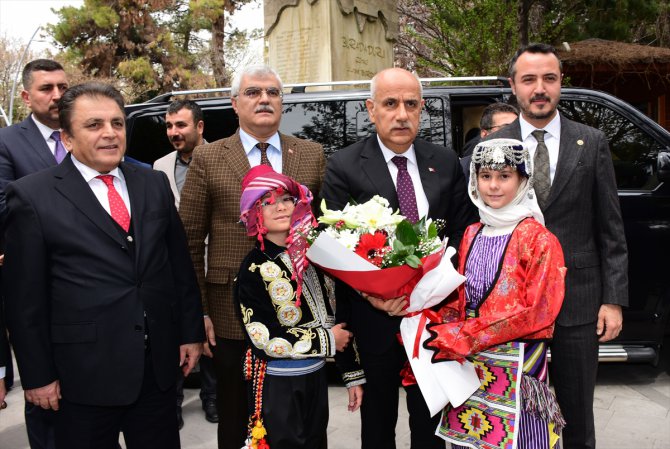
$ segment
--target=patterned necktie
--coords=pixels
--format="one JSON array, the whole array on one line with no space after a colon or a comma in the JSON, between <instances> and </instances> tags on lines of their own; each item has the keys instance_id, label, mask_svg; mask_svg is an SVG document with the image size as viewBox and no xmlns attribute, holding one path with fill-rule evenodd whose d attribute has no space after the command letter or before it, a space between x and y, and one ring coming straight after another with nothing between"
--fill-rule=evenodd
<instances>
[{"instance_id":1,"label":"patterned necktie","mask_svg":"<svg viewBox=\"0 0 670 449\"><path fill-rule=\"evenodd\" d=\"M407 157L396 156L392 158L393 163L397 166L398 172L396 185L397 193L401 214L407 218L410 222L415 223L419 221L418 211L414 186L410 175L407 170Z\"/></svg>"},{"instance_id":2,"label":"patterned necktie","mask_svg":"<svg viewBox=\"0 0 670 449\"><path fill-rule=\"evenodd\" d=\"M265 142L258 142L256 145L259 149L261 153L261 157L260 164L262 165L266 165L270 167L272 167L267 155L267 150L269 146L269 144Z\"/></svg>"},{"instance_id":3,"label":"patterned necktie","mask_svg":"<svg viewBox=\"0 0 670 449\"><path fill-rule=\"evenodd\" d=\"M62 143L61 138L60 131L53 131L50 137L56 142L54 156L57 162L57 163L61 163L66 156L67 152Z\"/></svg>"},{"instance_id":4,"label":"patterned necktie","mask_svg":"<svg viewBox=\"0 0 670 449\"><path fill-rule=\"evenodd\" d=\"M542 209L544 208L551 188L550 169L548 150L544 140L544 135L546 131L542 130L536 130L531 133L537 141L537 145L534 157L534 188L539 204Z\"/></svg>"},{"instance_id":5,"label":"patterned necktie","mask_svg":"<svg viewBox=\"0 0 670 449\"><path fill-rule=\"evenodd\" d=\"M96 177L102 180L108 188L108 199L112 218L127 232L128 232L130 225L130 216L127 208L122 198L114 186L113 181L114 175L100 175Z\"/></svg>"}]
</instances>

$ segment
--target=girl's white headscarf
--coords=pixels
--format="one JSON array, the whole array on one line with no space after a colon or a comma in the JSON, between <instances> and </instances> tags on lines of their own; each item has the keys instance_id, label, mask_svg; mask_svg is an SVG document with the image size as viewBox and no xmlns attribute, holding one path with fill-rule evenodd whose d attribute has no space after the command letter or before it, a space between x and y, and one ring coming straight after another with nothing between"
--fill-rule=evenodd
<instances>
[{"instance_id":1,"label":"girl's white headscarf","mask_svg":"<svg viewBox=\"0 0 670 449\"><path fill-rule=\"evenodd\" d=\"M533 188L534 170L528 150L521 141L513 139L492 139L478 144L474 149L470 166L470 175L468 192L471 199L478 209L481 222L492 227L505 229L516 226L523 218L532 217L544 226L544 218L537 201ZM521 174L527 174L528 178L523 177L515 198L507 205L498 209L492 208L485 204L477 188L477 168L487 168L495 170L502 170L506 165L514 168Z\"/></svg>"}]
</instances>

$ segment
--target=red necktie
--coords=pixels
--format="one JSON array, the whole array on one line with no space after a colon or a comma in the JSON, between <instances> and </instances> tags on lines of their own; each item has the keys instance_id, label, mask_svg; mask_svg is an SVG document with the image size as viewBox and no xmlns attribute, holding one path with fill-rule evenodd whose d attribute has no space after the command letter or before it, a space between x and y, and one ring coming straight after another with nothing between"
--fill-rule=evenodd
<instances>
[{"instance_id":1,"label":"red necktie","mask_svg":"<svg viewBox=\"0 0 670 449\"><path fill-rule=\"evenodd\" d=\"M123 200L118 192L115 188L113 182L113 175L100 175L96 177L102 180L108 188L108 199L112 218L127 232L128 232L130 224L130 216L127 208Z\"/></svg>"}]
</instances>

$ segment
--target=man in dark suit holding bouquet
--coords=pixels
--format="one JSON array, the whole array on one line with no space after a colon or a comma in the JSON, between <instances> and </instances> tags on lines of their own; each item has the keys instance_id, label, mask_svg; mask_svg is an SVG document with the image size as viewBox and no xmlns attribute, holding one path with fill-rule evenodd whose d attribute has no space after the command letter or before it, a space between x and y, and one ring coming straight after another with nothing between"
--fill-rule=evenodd
<instances>
[{"instance_id":1,"label":"man in dark suit holding bouquet","mask_svg":"<svg viewBox=\"0 0 670 449\"><path fill-rule=\"evenodd\" d=\"M399 208L402 215L415 222L422 217L446 220L446 227L442 232L451 239L450 244L456 247L465 227L476 220L476 214L466 194L466 183L456 153L452 151L417 138L421 111L424 103L420 81L411 73L399 67L380 71L371 81L371 97L366 103L371 121L375 124L377 133L338 152L329 159L321 195L330 209L341 209L350 201L363 204L375 195L384 196L394 210ZM357 339L363 367L366 373L365 398L361 411L363 448L395 448L395 431L399 398L400 373L407 359L403 348L397 340L400 320L392 311L379 310L349 287L338 285L338 309L346 308L350 316L345 318ZM444 441L433 435L440 416L431 418L418 386L407 387L407 405L409 410L412 448L444 448Z\"/></svg>"}]
</instances>

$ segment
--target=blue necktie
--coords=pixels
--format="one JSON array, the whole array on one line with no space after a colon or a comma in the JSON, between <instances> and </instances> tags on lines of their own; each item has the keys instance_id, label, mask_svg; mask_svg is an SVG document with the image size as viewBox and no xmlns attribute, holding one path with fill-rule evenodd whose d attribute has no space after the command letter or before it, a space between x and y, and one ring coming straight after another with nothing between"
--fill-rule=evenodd
<instances>
[{"instance_id":1,"label":"blue necktie","mask_svg":"<svg viewBox=\"0 0 670 449\"><path fill-rule=\"evenodd\" d=\"M67 152L62 143L61 138L60 131L55 131L51 134L51 138L56 142L55 152L54 155L57 163L61 163L66 156Z\"/></svg>"}]
</instances>

